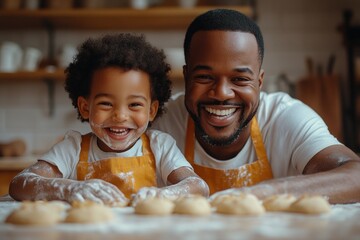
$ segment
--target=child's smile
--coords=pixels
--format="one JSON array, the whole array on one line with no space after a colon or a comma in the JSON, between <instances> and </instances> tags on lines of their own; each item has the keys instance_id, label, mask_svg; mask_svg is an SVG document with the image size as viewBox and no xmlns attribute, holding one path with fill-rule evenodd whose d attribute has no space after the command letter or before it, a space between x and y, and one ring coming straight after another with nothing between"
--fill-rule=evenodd
<instances>
[{"instance_id":1,"label":"child's smile","mask_svg":"<svg viewBox=\"0 0 360 240\"><path fill-rule=\"evenodd\" d=\"M99 139L98 143L100 148L104 151L125 151L133 146L135 143L146 130L149 122L153 120L157 111L157 101L152 102L151 100L149 76L145 72L133 70L126 71L122 69L114 67L107 67L107 68L96 70L93 76L90 95L87 99L80 97L79 101L82 105L82 116L89 120L92 129Z\"/></svg>"}]
</instances>

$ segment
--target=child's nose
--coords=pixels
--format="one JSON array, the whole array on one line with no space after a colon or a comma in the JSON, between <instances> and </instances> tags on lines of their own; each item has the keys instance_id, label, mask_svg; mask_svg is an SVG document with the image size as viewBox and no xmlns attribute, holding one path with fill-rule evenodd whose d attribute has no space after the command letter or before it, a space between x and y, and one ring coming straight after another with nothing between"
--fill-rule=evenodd
<instances>
[{"instance_id":1,"label":"child's nose","mask_svg":"<svg viewBox=\"0 0 360 240\"><path fill-rule=\"evenodd\" d=\"M119 109L118 109L114 111L113 116L113 121L122 122L127 120L128 119L128 115L127 112Z\"/></svg>"}]
</instances>

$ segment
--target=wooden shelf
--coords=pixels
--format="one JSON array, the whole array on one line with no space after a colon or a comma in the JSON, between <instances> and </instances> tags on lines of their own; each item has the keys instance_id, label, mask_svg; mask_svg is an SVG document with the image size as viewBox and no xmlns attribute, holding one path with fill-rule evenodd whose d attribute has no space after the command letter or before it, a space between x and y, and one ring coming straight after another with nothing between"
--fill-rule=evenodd
<instances>
[{"instance_id":1,"label":"wooden shelf","mask_svg":"<svg viewBox=\"0 0 360 240\"><path fill-rule=\"evenodd\" d=\"M185 29L195 17L204 12L216 8L223 8L220 6L201 6L189 9L172 6L167 7L155 7L143 10L138 10L129 8L99 9L83 9L79 8L69 9L50 9L28 10L21 9L17 10L6 10L0 9L0 30L45 29L56 29L91 30L172 30ZM22 72L8 73L0 72L0 81L14 80L19 81L28 81L49 79L63 81L64 77L63 70L57 70L53 72L42 70L31 72ZM226 6L226 8L234 9L243 13L250 17L253 15L253 9L249 6ZM173 70L170 76L171 79L175 81L183 79L182 70Z\"/></svg>"},{"instance_id":2,"label":"wooden shelf","mask_svg":"<svg viewBox=\"0 0 360 240\"><path fill-rule=\"evenodd\" d=\"M0 29L20 29L35 28L39 29L50 26L56 29L96 30L107 30L111 29L136 30L142 29L153 30L166 30L185 29L196 16L204 12L214 8L222 8L219 6L211 7L199 7L188 9L176 7L156 7L143 10L137 10L129 8L101 9L87 9L51 10L47 9L33 10L0 10ZM226 8L235 9L251 17L253 12L251 7L232 7L226 6Z\"/></svg>"},{"instance_id":3,"label":"wooden shelf","mask_svg":"<svg viewBox=\"0 0 360 240\"><path fill-rule=\"evenodd\" d=\"M0 81L35 81L47 79L51 79L61 81L65 80L64 79L64 74L63 70L57 70L53 72L49 72L44 70L41 70L37 71L29 72L23 71L7 73L9 72L0 72Z\"/></svg>"},{"instance_id":4,"label":"wooden shelf","mask_svg":"<svg viewBox=\"0 0 360 240\"><path fill-rule=\"evenodd\" d=\"M44 70L40 70L31 72L25 72L25 71L9 73L7 72L0 72L0 81L42 81L47 79L59 81L64 81L65 79L64 70L60 69L53 72L49 72ZM181 70L173 70L170 74L170 78L174 81L179 81L183 79L182 72Z\"/></svg>"}]
</instances>

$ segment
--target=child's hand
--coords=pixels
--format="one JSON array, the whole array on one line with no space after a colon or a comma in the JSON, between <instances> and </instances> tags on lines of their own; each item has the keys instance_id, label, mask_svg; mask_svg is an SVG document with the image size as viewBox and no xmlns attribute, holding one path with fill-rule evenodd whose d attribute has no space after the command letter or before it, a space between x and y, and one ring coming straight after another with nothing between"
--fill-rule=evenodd
<instances>
[{"instance_id":1,"label":"child's hand","mask_svg":"<svg viewBox=\"0 0 360 240\"><path fill-rule=\"evenodd\" d=\"M146 198L156 197L165 198L171 200L175 200L178 196L178 194L176 192L172 191L172 189L168 187L166 188L146 187L142 188L137 192L137 193L133 195L131 201L131 205L134 206L141 200L148 199Z\"/></svg>"},{"instance_id":2,"label":"child's hand","mask_svg":"<svg viewBox=\"0 0 360 240\"><path fill-rule=\"evenodd\" d=\"M65 197L66 197L68 202L79 201L84 201L86 200L95 202L100 203L111 206L126 206L129 200L125 196L117 187L112 184L102 180L98 179L92 179L85 181L77 181L70 184L65 191L66 193Z\"/></svg>"},{"instance_id":3,"label":"child's hand","mask_svg":"<svg viewBox=\"0 0 360 240\"><path fill-rule=\"evenodd\" d=\"M159 196L160 190L159 188L153 187L143 187L145 188L141 188L137 193L132 195L131 204L133 206L134 206L140 201L149 198L157 196Z\"/></svg>"}]
</instances>

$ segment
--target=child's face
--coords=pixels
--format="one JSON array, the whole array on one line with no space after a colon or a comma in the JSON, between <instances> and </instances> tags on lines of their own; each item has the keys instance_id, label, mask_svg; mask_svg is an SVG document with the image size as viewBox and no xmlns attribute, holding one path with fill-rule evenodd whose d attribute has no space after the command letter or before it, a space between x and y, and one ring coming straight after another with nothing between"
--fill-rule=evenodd
<instances>
[{"instance_id":1,"label":"child's face","mask_svg":"<svg viewBox=\"0 0 360 240\"><path fill-rule=\"evenodd\" d=\"M149 74L142 71L131 70L127 71L114 67L109 67L97 70L93 75L89 98L79 97L78 102L79 109L81 114L84 119L88 119L92 130L100 140L97 145L104 151L124 151L132 147L137 140L146 130L149 122L154 119L158 108L158 101L151 101Z\"/></svg>"}]
</instances>

